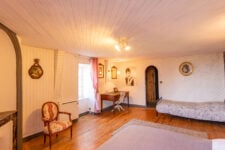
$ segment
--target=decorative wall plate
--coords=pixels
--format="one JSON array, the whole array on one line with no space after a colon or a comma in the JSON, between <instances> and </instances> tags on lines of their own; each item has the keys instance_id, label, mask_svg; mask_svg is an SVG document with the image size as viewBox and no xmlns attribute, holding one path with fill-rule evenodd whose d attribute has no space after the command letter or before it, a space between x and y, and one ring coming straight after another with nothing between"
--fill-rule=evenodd
<instances>
[{"instance_id":1,"label":"decorative wall plate","mask_svg":"<svg viewBox=\"0 0 225 150\"><path fill-rule=\"evenodd\" d=\"M192 74L194 70L193 65L189 62L184 62L180 64L179 69L180 73L185 76L188 76Z\"/></svg>"},{"instance_id":2,"label":"decorative wall plate","mask_svg":"<svg viewBox=\"0 0 225 150\"><path fill-rule=\"evenodd\" d=\"M41 66L39 64L39 59L34 59L34 63L30 68L28 72L28 73L32 79L37 79L41 78L41 77L43 74L43 70Z\"/></svg>"}]
</instances>

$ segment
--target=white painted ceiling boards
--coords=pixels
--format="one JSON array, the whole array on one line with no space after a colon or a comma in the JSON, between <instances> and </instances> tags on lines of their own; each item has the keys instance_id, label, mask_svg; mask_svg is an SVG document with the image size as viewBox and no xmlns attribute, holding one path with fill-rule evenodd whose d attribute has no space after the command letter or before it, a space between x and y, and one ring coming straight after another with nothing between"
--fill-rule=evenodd
<instances>
[{"instance_id":1,"label":"white painted ceiling boards","mask_svg":"<svg viewBox=\"0 0 225 150\"><path fill-rule=\"evenodd\" d=\"M37 47L58 49L89 56L104 57L144 57L146 56L155 57L188 55L220 51L224 51L225 45L225 0L0 0L0 22L7 26L19 35L23 44ZM129 39L129 45L133 48L128 52L120 52L115 51L114 46L117 38L124 36Z\"/></svg>"}]
</instances>

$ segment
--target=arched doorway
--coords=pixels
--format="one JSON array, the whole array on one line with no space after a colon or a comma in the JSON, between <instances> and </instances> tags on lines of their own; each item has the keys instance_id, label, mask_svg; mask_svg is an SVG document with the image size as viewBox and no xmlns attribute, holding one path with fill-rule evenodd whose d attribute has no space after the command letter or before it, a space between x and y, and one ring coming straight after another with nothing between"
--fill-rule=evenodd
<instances>
[{"instance_id":1,"label":"arched doorway","mask_svg":"<svg viewBox=\"0 0 225 150\"><path fill-rule=\"evenodd\" d=\"M146 92L146 106L149 107L155 107L156 105L157 99L159 98L158 85L158 71L156 67L154 66L151 66L147 67L147 68L145 72L145 76Z\"/></svg>"},{"instance_id":2,"label":"arched doorway","mask_svg":"<svg viewBox=\"0 0 225 150\"><path fill-rule=\"evenodd\" d=\"M4 31L1 33L6 33L10 40L11 40L11 44L12 44L15 51L15 63L17 64L13 64L16 66L15 75L16 81L15 79L16 84L15 82L16 88L15 86L16 92L16 97L15 101L16 105L16 112L17 116L15 120L16 122L16 130L14 126L13 128L14 128L16 133L15 134L13 138L13 150L22 150L22 111L22 60L20 44L15 33L1 23L0 24L0 31ZM11 56L4 56L7 57L11 58ZM8 66L12 67L11 64ZM7 50L9 49L4 49L4 48L2 49ZM4 63L3 65L5 65ZM4 73L4 70L3 71Z\"/></svg>"}]
</instances>

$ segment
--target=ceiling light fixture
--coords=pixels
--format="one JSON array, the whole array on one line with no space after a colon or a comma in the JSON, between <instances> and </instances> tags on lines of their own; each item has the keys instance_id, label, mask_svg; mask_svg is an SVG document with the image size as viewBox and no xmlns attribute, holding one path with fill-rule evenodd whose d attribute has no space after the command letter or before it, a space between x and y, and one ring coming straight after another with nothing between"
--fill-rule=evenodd
<instances>
[{"instance_id":1,"label":"ceiling light fixture","mask_svg":"<svg viewBox=\"0 0 225 150\"><path fill-rule=\"evenodd\" d=\"M128 45L128 41L126 37L121 37L118 39L118 43L115 45L115 49L118 51L124 50L125 51L129 51L130 50L130 46Z\"/></svg>"}]
</instances>

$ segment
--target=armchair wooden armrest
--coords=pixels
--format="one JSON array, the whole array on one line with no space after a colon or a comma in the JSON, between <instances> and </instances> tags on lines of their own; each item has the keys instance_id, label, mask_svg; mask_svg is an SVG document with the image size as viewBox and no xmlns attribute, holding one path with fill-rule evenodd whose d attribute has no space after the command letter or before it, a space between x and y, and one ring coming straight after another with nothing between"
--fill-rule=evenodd
<instances>
[{"instance_id":1,"label":"armchair wooden armrest","mask_svg":"<svg viewBox=\"0 0 225 150\"><path fill-rule=\"evenodd\" d=\"M68 112L65 112L59 111L59 113L70 115L72 114Z\"/></svg>"},{"instance_id":2,"label":"armchair wooden armrest","mask_svg":"<svg viewBox=\"0 0 225 150\"><path fill-rule=\"evenodd\" d=\"M46 118L42 118L42 121L46 123L52 122L50 120Z\"/></svg>"},{"instance_id":3,"label":"armchair wooden armrest","mask_svg":"<svg viewBox=\"0 0 225 150\"><path fill-rule=\"evenodd\" d=\"M69 116L69 120L72 121L71 117L71 113L67 112L63 112L59 111L59 114L65 114Z\"/></svg>"}]
</instances>

